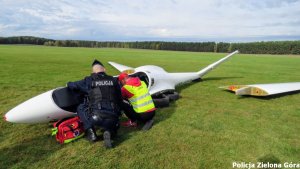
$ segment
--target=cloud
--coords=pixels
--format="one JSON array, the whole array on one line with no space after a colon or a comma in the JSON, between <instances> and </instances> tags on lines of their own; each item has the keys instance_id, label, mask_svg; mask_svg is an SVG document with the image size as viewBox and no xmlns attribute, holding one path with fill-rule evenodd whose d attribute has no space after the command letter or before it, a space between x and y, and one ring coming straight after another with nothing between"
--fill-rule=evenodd
<instances>
[{"instance_id":1,"label":"cloud","mask_svg":"<svg viewBox=\"0 0 300 169\"><path fill-rule=\"evenodd\" d=\"M25 0L9 1L11 0L0 0L0 36L11 36L26 35L39 36L58 39L110 40L195 40L238 41L245 39L258 39L274 37L274 41L280 37L286 37L289 39L294 39L299 37L300 33L299 25L300 21L300 1L296 0L255 0L251 1L241 0L213 0L209 1L191 0L154 0L150 1L144 0L124 0L120 1L114 0L78 0L74 1L60 0L45 1Z\"/></svg>"}]
</instances>

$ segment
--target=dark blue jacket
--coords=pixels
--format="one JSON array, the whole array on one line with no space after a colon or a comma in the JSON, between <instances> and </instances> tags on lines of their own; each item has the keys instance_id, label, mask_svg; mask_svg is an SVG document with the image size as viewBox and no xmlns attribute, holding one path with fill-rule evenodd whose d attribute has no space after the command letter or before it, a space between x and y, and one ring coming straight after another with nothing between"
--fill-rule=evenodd
<instances>
[{"instance_id":1,"label":"dark blue jacket","mask_svg":"<svg viewBox=\"0 0 300 169\"><path fill-rule=\"evenodd\" d=\"M79 91L85 93L83 94L88 94L88 92L91 88L92 80L91 76L88 76L83 79L78 81L72 82L68 82L67 85L68 88L74 91Z\"/></svg>"},{"instance_id":2,"label":"dark blue jacket","mask_svg":"<svg viewBox=\"0 0 300 169\"><path fill-rule=\"evenodd\" d=\"M83 79L78 81L72 82L68 82L67 85L68 88L74 91L79 91L85 94L86 95L88 95L88 93L91 89L92 83L92 77L90 76L88 76ZM122 99L121 90L120 86L116 78L114 84L115 92L116 94L118 99L117 101L119 105L122 103ZM96 73L99 74L107 76L104 72L99 72L101 73Z\"/></svg>"}]
</instances>

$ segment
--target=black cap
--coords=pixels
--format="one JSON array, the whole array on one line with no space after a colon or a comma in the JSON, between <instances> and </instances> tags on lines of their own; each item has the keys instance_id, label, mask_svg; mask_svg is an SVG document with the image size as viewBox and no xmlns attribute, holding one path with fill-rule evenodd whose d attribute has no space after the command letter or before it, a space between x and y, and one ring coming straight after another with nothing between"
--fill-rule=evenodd
<instances>
[{"instance_id":1,"label":"black cap","mask_svg":"<svg viewBox=\"0 0 300 169\"><path fill-rule=\"evenodd\" d=\"M92 68L94 65L100 65L104 67L102 63L96 59L95 59L92 64Z\"/></svg>"}]
</instances>

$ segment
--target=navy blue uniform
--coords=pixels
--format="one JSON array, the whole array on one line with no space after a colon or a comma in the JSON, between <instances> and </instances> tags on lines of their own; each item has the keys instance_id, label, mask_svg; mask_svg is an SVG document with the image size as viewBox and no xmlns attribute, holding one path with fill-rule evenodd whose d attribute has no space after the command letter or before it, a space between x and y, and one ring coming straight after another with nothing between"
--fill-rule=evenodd
<instances>
[{"instance_id":1,"label":"navy blue uniform","mask_svg":"<svg viewBox=\"0 0 300 169\"><path fill-rule=\"evenodd\" d=\"M120 105L122 102L122 98L119 84L118 84L117 80L112 77L107 75L103 72L95 74L94 72L91 76L86 77L82 80L67 83L68 88L75 91L79 91L83 93L87 96L84 102L77 107L77 111L78 115L83 122L85 130L91 128L95 125L102 127L104 129L115 133L118 128L119 122L119 117L121 114L120 109Z\"/></svg>"}]
</instances>

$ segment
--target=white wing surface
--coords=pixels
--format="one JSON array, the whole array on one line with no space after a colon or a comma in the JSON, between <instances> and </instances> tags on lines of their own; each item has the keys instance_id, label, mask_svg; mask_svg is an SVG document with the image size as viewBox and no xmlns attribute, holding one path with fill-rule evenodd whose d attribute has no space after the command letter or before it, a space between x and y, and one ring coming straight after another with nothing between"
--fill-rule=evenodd
<instances>
[{"instance_id":1,"label":"white wing surface","mask_svg":"<svg viewBox=\"0 0 300 169\"><path fill-rule=\"evenodd\" d=\"M134 69L134 68L123 65L113 62L108 62L109 64L121 72L126 71L124 70L129 70Z\"/></svg>"},{"instance_id":2,"label":"white wing surface","mask_svg":"<svg viewBox=\"0 0 300 169\"><path fill-rule=\"evenodd\" d=\"M243 95L262 96L266 96L284 93L296 91L300 91L300 82L291 82L287 83L281 83L265 84L261 84L241 85L235 85L219 87L228 90L233 91L237 94L235 95Z\"/></svg>"},{"instance_id":3,"label":"white wing surface","mask_svg":"<svg viewBox=\"0 0 300 169\"><path fill-rule=\"evenodd\" d=\"M209 65L201 70L197 72L183 73L169 73L173 80L176 86L177 85L181 83L184 83L201 78L202 77L218 66L222 63L229 59L229 58L233 56L233 55L238 53L238 50L235 51L231 53L219 60Z\"/></svg>"}]
</instances>

